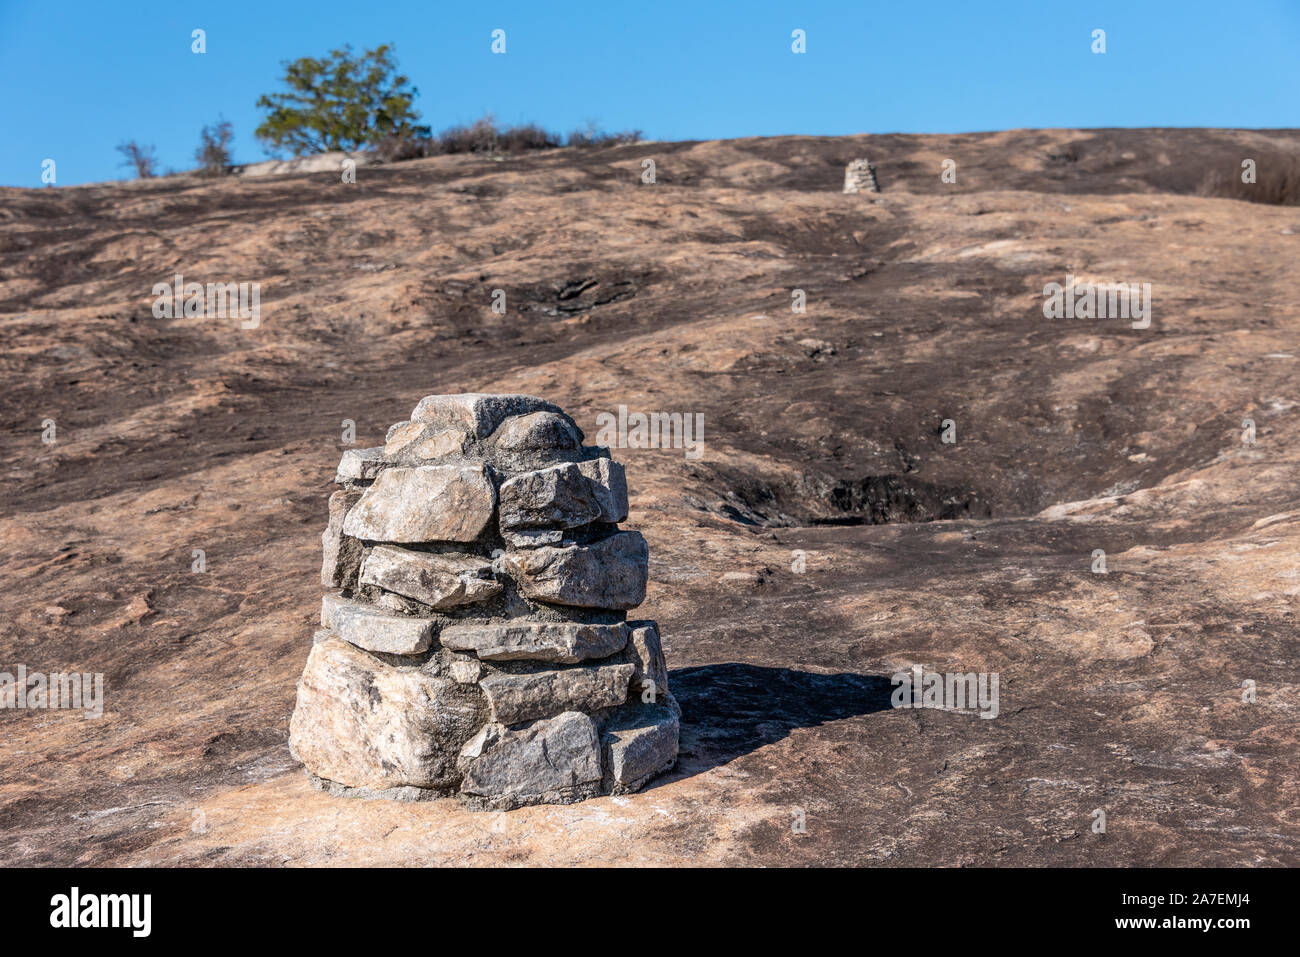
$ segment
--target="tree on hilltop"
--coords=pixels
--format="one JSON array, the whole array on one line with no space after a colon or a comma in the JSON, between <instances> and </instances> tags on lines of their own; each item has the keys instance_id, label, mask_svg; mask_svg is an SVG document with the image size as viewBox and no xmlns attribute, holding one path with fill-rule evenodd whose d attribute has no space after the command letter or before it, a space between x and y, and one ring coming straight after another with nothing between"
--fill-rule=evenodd
<instances>
[{"instance_id":1,"label":"tree on hilltop","mask_svg":"<svg viewBox=\"0 0 1300 957\"><path fill-rule=\"evenodd\" d=\"M429 127L415 125L421 116L411 106L418 91L405 75L400 74L390 46L386 44L354 57L350 45L333 51L325 58L306 57L285 63L284 90L260 97L256 105L269 112L254 134L276 151L287 149L295 155L341 150L350 152L388 137L408 138L429 136Z\"/></svg>"}]
</instances>

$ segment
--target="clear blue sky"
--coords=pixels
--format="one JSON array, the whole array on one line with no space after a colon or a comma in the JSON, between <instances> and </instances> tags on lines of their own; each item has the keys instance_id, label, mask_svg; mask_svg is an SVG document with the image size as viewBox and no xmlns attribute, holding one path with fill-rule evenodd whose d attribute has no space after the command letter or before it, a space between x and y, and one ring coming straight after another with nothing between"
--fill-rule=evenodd
<instances>
[{"instance_id":1,"label":"clear blue sky","mask_svg":"<svg viewBox=\"0 0 1300 957\"><path fill-rule=\"evenodd\" d=\"M697 2L486 3L230 0L189 3L142 0L0 0L0 185L40 186L41 162L56 159L58 185L127 177L114 146L128 138L155 145L162 167L191 168L200 128L222 115L234 124L236 159L250 162L267 157L254 135L257 95L276 89L282 61L351 43L356 50L388 42L421 94L415 103L433 129L471 121L489 110L505 123L534 121L564 133L592 119L607 129L637 128L654 140L704 139L800 133L949 132L1029 127L1173 126L1300 127L1300 0L1119 0L1115 2L932 0L889 3L752 2ZM506 30L507 54L491 54L491 31ZM791 53L791 30L806 30L807 53ZM1091 31L1105 29L1107 53L1091 54ZM206 30L207 53L191 53L192 29Z\"/></svg>"}]
</instances>

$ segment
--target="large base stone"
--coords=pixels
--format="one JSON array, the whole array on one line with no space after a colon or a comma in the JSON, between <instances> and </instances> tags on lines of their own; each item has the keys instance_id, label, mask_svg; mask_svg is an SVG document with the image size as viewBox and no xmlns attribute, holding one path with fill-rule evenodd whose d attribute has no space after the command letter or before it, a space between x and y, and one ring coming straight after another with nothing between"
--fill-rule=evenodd
<instances>
[{"instance_id":1,"label":"large base stone","mask_svg":"<svg viewBox=\"0 0 1300 957\"><path fill-rule=\"evenodd\" d=\"M335 637L314 643L298 687L297 703L290 724L290 751L318 777L350 787L381 791L402 787L449 788L460 783L456 755L488 718L486 704L478 689L411 669L399 669Z\"/></svg>"},{"instance_id":2,"label":"large base stone","mask_svg":"<svg viewBox=\"0 0 1300 957\"><path fill-rule=\"evenodd\" d=\"M481 806L504 809L539 803L569 803L599 795L602 772L600 748L595 725L587 715L579 712L566 712L555 717L512 729L496 724L487 726L466 748L462 758L467 768L461 787L462 792Z\"/></svg>"},{"instance_id":3,"label":"large base stone","mask_svg":"<svg viewBox=\"0 0 1300 957\"><path fill-rule=\"evenodd\" d=\"M620 794L638 790L652 778L668 770L675 764L679 746L680 720L676 702L666 695L663 704L630 708L627 714L614 719L607 725L602 735L602 760L605 773L605 788L608 793Z\"/></svg>"}]
</instances>

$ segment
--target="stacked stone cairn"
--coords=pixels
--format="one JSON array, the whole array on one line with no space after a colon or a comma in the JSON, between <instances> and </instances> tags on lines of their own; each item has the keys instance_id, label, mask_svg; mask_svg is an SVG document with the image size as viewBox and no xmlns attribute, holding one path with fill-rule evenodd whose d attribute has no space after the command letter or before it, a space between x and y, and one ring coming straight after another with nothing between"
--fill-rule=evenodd
<instances>
[{"instance_id":1,"label":"stacked stone cairn","mask_svg":"<svg viewBox=\"0 0 1300 957\"><path fill-rule=\"evenodd\" d=\"M880 193L875 168L868 159L854 159L847 164L843 189L843 194L855 194L863 192Z\"/></svg>"},{"instance_id":2,"label":"stacked stone cairn","mask_svg":"<svg viewBox=\"0 0 1300 957\"><path fill-rule=\"evenodd\" d=\"M675 764L681 713L670 692L656 622L626 618L645 599L649 550L640 532L618 530L629 509L624 470L603 447L584 447L582 431L557 406L528 395L461 394L425 396L407 420L390 428L385 447L344 452L330 501L321 581L328 589L291 720L290 748L319 788L340 795L416 800L456 795L475 809L503 809L631 792Z\"/></svg>"}]
</instances>

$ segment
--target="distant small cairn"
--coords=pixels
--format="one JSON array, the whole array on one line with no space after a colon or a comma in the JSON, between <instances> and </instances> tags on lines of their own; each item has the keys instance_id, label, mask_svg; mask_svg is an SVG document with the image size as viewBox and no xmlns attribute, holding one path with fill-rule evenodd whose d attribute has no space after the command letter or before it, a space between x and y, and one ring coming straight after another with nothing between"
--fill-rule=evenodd
<instances>
[{"instance_id":1,"label":"distant small cairn","mask_svg":"<svg viewBox=\"0 0 1300 957\"><path fill-rule=\"evenodd\" d=\"M856 194L862 192L880 193L874 165L867 159L854 159L847 164L843 190L843 194Z\"/></svg>"},{"instance_id":2,"label":"distant small cairn","mask_svg":"<svg viewBox=\"0 0 1300 957\"><path fill-rule=\"evenodd\" d=\"M429 395L387 433L386 446L344 452L329 505L321 583L329 587L290 723L290 748L319 788L337 795L411 800L455 796L476 809L504 809L632 792L676 763L680 710L668 689L666 666L655 621L626 619L647 593L648 549L640 532L619 530L629 510L624 470L603 447L583 446L583 434L569 416L549 402L528 395Z\"/></svg>"}]
</instances>

